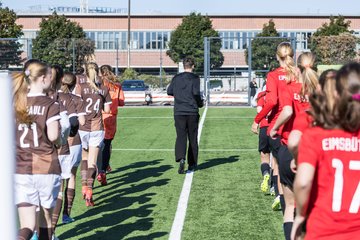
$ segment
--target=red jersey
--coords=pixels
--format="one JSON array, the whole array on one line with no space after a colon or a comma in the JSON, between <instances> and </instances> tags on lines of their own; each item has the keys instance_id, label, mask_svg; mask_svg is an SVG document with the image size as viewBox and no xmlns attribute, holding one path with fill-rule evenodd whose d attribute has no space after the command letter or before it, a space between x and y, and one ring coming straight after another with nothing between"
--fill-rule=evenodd
<instances>
[{"instance_id":1,"label":"red jersey","mask_svg":"<svg viewBox=\"0 0 360 240\"><path fill-rule=\"evenodd\" d=\"M268 134L274 125L281 111L278 98L279 88L281 88L281 85L284 85L286 81L287 77L286 71L281 67L280 67L268 73L267 77L266 92L266 97L265 104L262 110L256 116L254 121L259 124L261 120L268 116L268 121L269 123ZM269 117L268 115L270 113Z\"/></svg>"},{"instance_id":2,"label":"red jersey","mask_svg":"<svg viewBox=\"0 0 360 240\"><path fill-rule=\"evenodd\" d=\"M292 130L297 130L301 132L302 133L308 128L312 127L313 120L312 116L311 116L305 111L301 112L300 112L296 117L294 121Z\"/></svg>"},{"instance_id":3,"label":"red jersey","mask_svg":"<svg viewBox=\"0 0 360 240\"><path fill-rule=\"evenodd\" d=\"M307 95L304 97L300 95L300 94L302 87L302 83L298 83L294 81L293 81L284 86L284 87L280 93L279 96L281 109L285 106L289 106L293 108L293 113L291 117L284 125L281 131L282 142L286 145L287 145L290 132L293 130L294 121L300 114L300 113L304 112L310 108L310 106Z\"/></svg>"},{"instance_id":4,"label":"red jersey","mask_svg":"<svg viewBox=\"0 0 360 240\"><path fill-rule=\"evenodd\" d=\"M263 108L265 104L266 91L265 93L265 91L258 93L258 97L257 106L258 106ZM270 126L269 125L267 117L266 117L262 119L260 123L260 128L266 127Z\"/></svg>"},{"instance_id":5,"label":"red jersey","mask_svg":"<svg viewBox=\"0 0 360 240\"><path fill-rule=\"evenodd\" d=\"M308 215L306 240L313 239L335 240L354 239L359 239L360 235L360 214L359 210L360 202L360 132L356 133L350 133L339 129L333 130L326 130L319 127L315 127L305 131L300 142L298 160L299 165L306 163L310 164L316 169L308 206Z\"/></svg>"}]
</instances>

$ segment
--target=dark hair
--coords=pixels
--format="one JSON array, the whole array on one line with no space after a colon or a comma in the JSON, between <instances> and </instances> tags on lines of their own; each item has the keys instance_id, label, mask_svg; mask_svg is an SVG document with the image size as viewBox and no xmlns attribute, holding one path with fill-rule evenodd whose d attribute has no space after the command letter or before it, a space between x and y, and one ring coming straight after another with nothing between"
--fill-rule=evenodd
<instances>
[{"instance_id":1,"label":"dark hair","mask_svg":"<svg viewBox=\"0 0 360 240\"><path fill-rule=\"evenodd\" d=\"M334 111L338 126L342 128L343 130L351 132L355 132L359 131L360 127L360 63L353 62L343 66L338 72L336 78L336 90L339 96L335 104Z\"/></svg>"},{"instance_id":2,"label":"dark hair","mask_svg":"<svg viewBox=\"0 0 360 240\"><path fill-rule=\"evenodd\" d=\"M61 83L61 79L63 78L64 73L62 67L61 67L58 65L54 65L50 68L52 68L53 74L52 79L53 83L53 87L55 91L56 90L60 87Z\"/></svg>"},{"instance_id":3,"label":"dark hair","mask_svg":"<svg viewBox=\"0 0 360 240\"><path fill-rule=\"evenodd\" d=\"M187 57L183 59L183 63L184 69L189 69L193 67L194 65L194 59L190 57Z\"/></svg>"},{"instance_id":4,"label":"dark hair","mask_svg":"<svg viewBox=\"0 0 360 240\"><path fill-rule=\"evenodd\" d=\"M312 107L309 113L313 118L317 126L320 126L326 129L336 128L336 121L334 117L335 91L336 92L335 88L336 78L336 70L330 69L325 71L321 74L319 78L319 83L321 88L321 92L317 91L312 93L309 98Z\"/></svg>"},{"instance_id":5,"label":"dark hair","mask_svg":"<svg viewBox=\"0 0 360 240\"><path fill-rule=\"evenodd\" d=\"M112 82L116 82L117 80L115 75L112 71L112 69L110 65L102 65L100 68L101 75L108 80Z\"/></svg>"}]
</instances>

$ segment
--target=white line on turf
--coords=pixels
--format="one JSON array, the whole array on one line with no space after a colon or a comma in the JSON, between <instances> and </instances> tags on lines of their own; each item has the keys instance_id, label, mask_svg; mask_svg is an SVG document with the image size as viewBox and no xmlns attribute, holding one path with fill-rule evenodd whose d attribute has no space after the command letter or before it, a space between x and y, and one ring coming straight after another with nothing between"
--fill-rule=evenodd
<instances>
[{"instance_id":1,"label":"white line on turf","mask_svg":"<svg viewBox=\"0 0 360 240\"><path fill-rule=\"evenodd\" d=\"M199 149L200 152L244 152L253 151L257 151L259 150L254 148L251 148L247 149ZM127 149L112 149L112 151L149 151L166 152L172 152L175 150L173 149L141 149L129 148Z\"/></svg>"},{"instance_id":2,"label":"white line on turf","mask_svg":"<svg viewBox=\"0 0 360 240\"><path fill-rule=\"evenodd\" d=\"M188 202L191 189L192 181L194 172L192 171L186 174L182 190L180 196L178 204L177 209L169 237L169 240L179 240L181 239L181 235L183 228L184 223L187 209ZM208 108L207 109L207 105L203 113L199 124L198 133L198 143L200 143L201 134L203 126L206 116Z\"/></svg>"},{"instance_id":3,"label":"white line on turf","mask_svg":"<svg viewBox=\"0 0 360 240\"><path fill-rule=\"evenodd\" d=\"M130 116L128 117L116 117L119 119L173 119L173 117L150 117L134 116ZM206 119L252 119L255 117L209 117Z\"/></svg>"}]
</instances>

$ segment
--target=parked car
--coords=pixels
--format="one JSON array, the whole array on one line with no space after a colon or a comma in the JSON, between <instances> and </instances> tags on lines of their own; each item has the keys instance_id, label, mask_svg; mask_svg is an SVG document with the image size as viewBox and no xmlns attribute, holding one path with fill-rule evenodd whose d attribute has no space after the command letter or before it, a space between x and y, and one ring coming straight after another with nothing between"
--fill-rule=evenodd
<instances>
[{"instance_id":1,"label":"parked car","mask_svg":"<svg viewBox=\"0 0 360 240\"><path fill-rule=\"evenodd\" d=\"M122 83L122 87L123 91L145 91L149 89L150 88L146 85L145 84L143 80L126 80Z\"/></svg>"},{"instance_id":2,"label":"parked car","mask_svg":"<svg viewBox=\"0 0 360 240\"><path fill-rule=\"evenodd\" d=\"M148 84L147 86L143 80L125 80L122 84L122 88L124 92L126 101L135 103L138 102L145 102L149 106L151 102L152 104L152 94L150 90Z\"/></svg>"}]
</instances>

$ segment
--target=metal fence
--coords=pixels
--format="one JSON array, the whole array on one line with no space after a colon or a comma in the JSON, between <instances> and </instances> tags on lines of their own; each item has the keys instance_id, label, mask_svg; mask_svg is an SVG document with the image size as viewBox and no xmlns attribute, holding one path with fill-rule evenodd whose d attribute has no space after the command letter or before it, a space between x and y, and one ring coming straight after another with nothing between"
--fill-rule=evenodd
<instances>
[{"instance_id":1,"label":"metal fence","mask_svg":"<svg viewBox=\"0 0 360 240\"><path fill-rule=\"evenodd\" d=\"M250 105L250 90L249 85L251 80L255 78L258 83L258 87L263 85L264 77L269 70L270 72L270 61L275 59L265 59L265 65L260 67L253 64L254 60L253 47L254 40L257 40L257 45L262 44L268 46L269 42L276 44L285 41L290 42L296 54L296 38L274 37L248 37L240 43L232 39L234 38L214 37L210 38L204 38L204 76L203 80L204 90L207 100L212 104L220 105L225 104L231 104ZM214 56L216 49L219 49L219 44L224 47L224 41L229 48L228 49L220 48L223 55L223 62L221 68L217 67L217 63L218 59ZM273 58L276 58L276 50L275 48ZM248 53L246 57L246 49ZM294 57L296 60L296 55Z\"/></svg>"}]
</instances>

